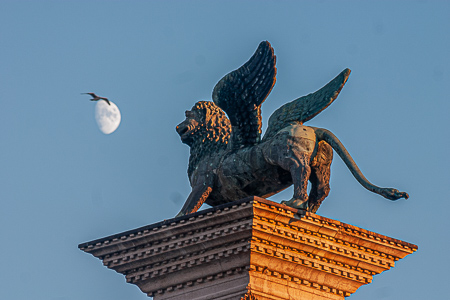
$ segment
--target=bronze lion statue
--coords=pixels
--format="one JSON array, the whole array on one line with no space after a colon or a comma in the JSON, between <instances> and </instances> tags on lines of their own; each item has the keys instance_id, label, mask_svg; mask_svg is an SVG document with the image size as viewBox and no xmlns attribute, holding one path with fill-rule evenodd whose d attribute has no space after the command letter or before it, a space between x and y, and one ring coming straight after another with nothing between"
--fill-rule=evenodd
<instances>
[{"instance_id":1,"label":"bronze lion statue","mask_svg":"<svg viewBox=\"0 0 450 300\"><path fill-rule=\"evenodd\" d=\"M295 208L315 212L329 193L330 168L334 149L343 160L356 179L363 187L388 199L393 200L408 198L408 194L392 188L381 188L374 185L365 178L341 142L329 130L302 125L331 104L337 97L348 78L351 71L347 68L321 89L284 105L275 111L269 119L268 129L261 140L261 105L270 93L276 81L276 60L273 49L268 42L262 42L252 57L241 67L223 77L217 84L213 91L213 101L198 101L191 110L186 111L186 119L176 127L182 141L190 147L188 174L192 190L178 216L196 212L204 202L214 206L252 196L269 197L294 184L294 194L291 200L281 202ZM312 183L309 195L307 191L308 181Z\"/></svg>"}]
</instances>

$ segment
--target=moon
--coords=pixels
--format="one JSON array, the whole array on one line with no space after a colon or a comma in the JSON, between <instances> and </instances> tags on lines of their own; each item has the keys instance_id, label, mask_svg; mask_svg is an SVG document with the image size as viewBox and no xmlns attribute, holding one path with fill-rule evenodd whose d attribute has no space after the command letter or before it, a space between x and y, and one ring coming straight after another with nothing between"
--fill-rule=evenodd
<instances>
[{"instance_id":1,"label":"moon","mask_svg":"<svg viewBox=\"0 0 450 300\"><path fill-rule=\"evenodd\" d=\"M111 105L108 105L106 101L97 101L95 109L95 118L99 128L104 134L111 134L117 129L120 124L121 120L121 116L119 108L111 101L110 102Z\"/></svg>"}]
</instances>

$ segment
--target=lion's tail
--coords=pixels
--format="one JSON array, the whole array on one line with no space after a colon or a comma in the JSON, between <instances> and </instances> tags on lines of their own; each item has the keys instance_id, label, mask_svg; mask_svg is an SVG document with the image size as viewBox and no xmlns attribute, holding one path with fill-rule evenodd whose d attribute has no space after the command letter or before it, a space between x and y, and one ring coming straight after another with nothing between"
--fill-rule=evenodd
<instances>
[{"instance_id":1,"label":"lion's tail","mask_svg":"<svg viewBox=\"0 0 450 300\"><path fill-rule=\"evenodd\" d=\"M400 198L409 198L408 194L404 192L399 192L398 190L390 188L382 188L375 185L368 181L362 173L357 165L351 156L342 143L333 133L328 130L320 128L312 127L314 130L318 139L326 142L334 149L344 162L357 181L365 188L370 191L380 195L391 200L396 200Z\"/></svg>"}]
</instances>

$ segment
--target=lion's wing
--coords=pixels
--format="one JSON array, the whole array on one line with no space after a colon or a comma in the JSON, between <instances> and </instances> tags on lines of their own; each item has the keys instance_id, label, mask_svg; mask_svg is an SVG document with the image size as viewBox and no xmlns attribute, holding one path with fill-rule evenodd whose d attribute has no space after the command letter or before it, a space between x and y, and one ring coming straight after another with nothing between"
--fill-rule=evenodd
<instances>
[{"instance_id":1,"label":"lion's wing","mask_svg":"<svg viewBox=\"0 0 450 300\"><path fill-rule=\"evenodd\" d=\"M270 116L267 130L264 136L264 140L272 137L281 129L293 123L298 122L304 123L314 117L326 108L336 99L347 80L350 74L350 69L346 69L337 76L326 85L317 91L287 103L279 108Z\"/></svg>"},{"instance_id":2,"label":"lion's wing","mask_svg":"<svg viewBox=\"0 0 450 300\"><path fill-rule=\"evenodd\" d=\"M226 75L217 83L213 91L212 97L214 102L223 110L227 113L232 126L231 147L237 148L254 145L260 141L261 135L261 105L270 93L276 81L276 59L274 51L269 42L261 42L253 56L242 66Z\"/></svg>"}]
</instances>

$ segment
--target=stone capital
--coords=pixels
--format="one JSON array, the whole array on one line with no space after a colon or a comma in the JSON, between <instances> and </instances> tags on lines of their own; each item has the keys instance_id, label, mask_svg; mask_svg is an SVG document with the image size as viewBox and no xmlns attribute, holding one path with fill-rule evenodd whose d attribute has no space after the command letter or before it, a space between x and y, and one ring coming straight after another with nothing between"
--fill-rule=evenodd
<instances>
[{"instance_id":1,"label":"stone capital","mask_svg":"<svg viewBox=\"0 0 450 300\"><path fill-rule=\"evenodd\" d=\"M361 286L371 282L373 276L391 268L396 261L417 250L415 245L308 212L300 213L295 209L258 197L251 197L188 215L168 220L78 245L80 249L102 260L105 266L125 275L127 282L137 285L143 292L157 300L169 299L174 300L195 299L199 300L220 299L270 300L295 299L310 300L329 299L343 299L353 293Z\"/></svg>"}]
</instances>

